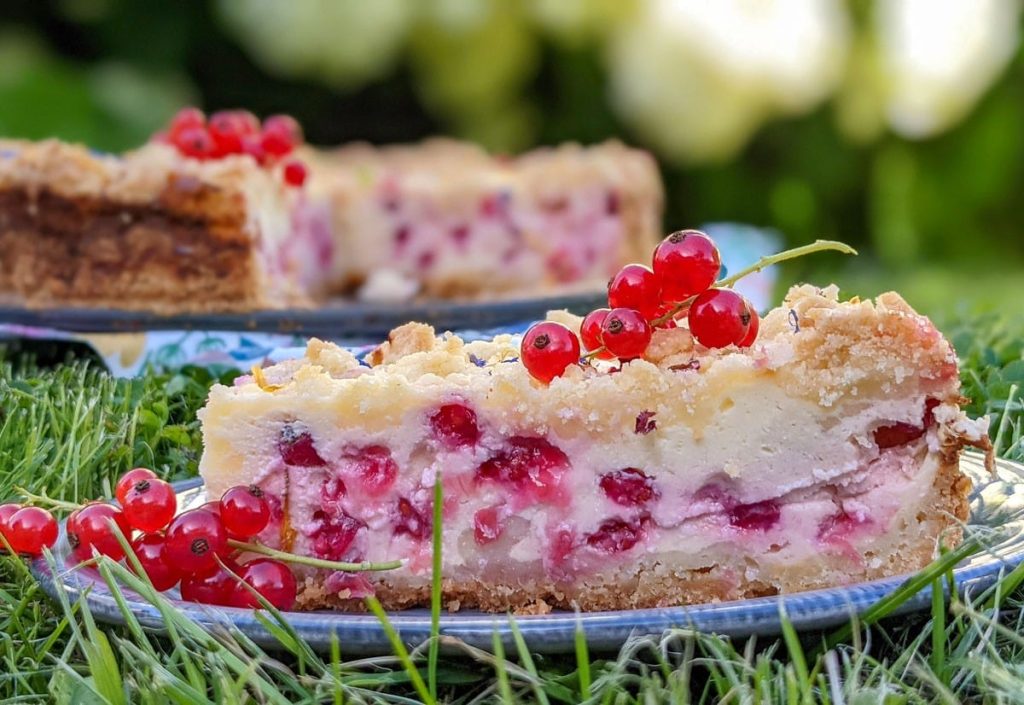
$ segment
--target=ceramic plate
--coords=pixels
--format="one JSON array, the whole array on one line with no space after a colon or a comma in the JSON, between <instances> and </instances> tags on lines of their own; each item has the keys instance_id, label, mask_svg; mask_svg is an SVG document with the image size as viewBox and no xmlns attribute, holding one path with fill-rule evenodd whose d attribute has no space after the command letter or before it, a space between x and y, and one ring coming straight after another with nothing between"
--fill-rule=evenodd
<instances>
[{"instance_id":1,"label":"ceramic plate","mask_svg":"<svg viewBox=\"0 0 1024 705\"><path fill-rule=\"evenodd\" d=\"M581 315L607 304L607 292L601 291L555 296L472 302L434 300L400 303L365 303L338 300L317 308L256 311L248 313L198 314L163 316L147 312L98 309L29 309L0 302L0 321L32 327L83 332L128 332L170 330L234 331L297 334L330 338L349 337L379 337L409 321L425 322L440 330L483 329L541 319L551 310L566 309Z\"/></svg>"},{"instance_id":2,"label":"ceramic plate","mask_svg":"<svg viewBox=\"0 0 1024 705\"><path fill-rule=\"evenodd\" d=\"M581 626L592 649L613 651L632 635L658 634L671 627L685 627L739 637L755 634L772 635L780 632L780 607L798 630L824 629L845 623L900 586L908 575L828 589L786 595L684 607L581 613L559 611L546 615L517 617L516 623L530 648L538 652L572 652L576 627ZM1024 465L999 460L997 477L989 477L978 454L966 453L960 465L974 482L968 531L985 531L987 548L959 565L954 572L958 589L977 595L1024 559ZM327 648L334 633L348 654L391 653L390 646L379 623L373 616L332 612L293 612L285 614L292 627L315 648ZM69 570L67 543L62 536L55 549L56 572L42 559L34 561L31 568L48 594L55 595L59 580L73 599L87 590L86 600L97 619L115 623L123 622L122 613L98 573L91 569ZM507 617L467 610L441 616L441 632L489 650L495 629L509 648L513 644ZM250 610L210 607L177 600L178 608L204 625L231 624L262 645L273 645L277 642ZM406 610L389 615L404 641L413 646L422 643L431 633L428 610ZM125 591L129 606L141 624L158 631L164 626L157 610L130 591ZM202 488L195 482L181 488L180 507L196 506L206 501ZM903 604L895 614L917 611L930 605L930 590L923 590ZM176 590L166 594L177 601Z\"/></svg>"}]
</instances>

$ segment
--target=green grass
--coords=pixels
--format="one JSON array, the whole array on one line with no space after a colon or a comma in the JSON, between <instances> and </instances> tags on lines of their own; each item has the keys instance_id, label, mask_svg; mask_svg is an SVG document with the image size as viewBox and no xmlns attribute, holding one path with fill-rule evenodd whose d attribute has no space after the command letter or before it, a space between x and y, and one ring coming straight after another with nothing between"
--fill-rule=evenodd
<instances>
[{"instance_id":1,"label":"green grass","mask_svg":"<svg viewBox=\"0 0 1024 705\"><path fill-rule=\"evenodd\" d=\"M788 628L781 638L734 640L682 630L628 641L616 654L594 654L578 639L575 654L557 658L531 655L518 637L515 649L479 650L447 639L438 658L437 641L392 657L349 658L343 641L325 655L314 652L271 609L265 621L279 641L276 648L265 651L240 634L224 630L208 633L186 618L122 566L106 561L101 570L112 587L126 586L145 596L163 612L170 638L149 634L125 611L126 626L113 628L96 623L86 607L67 594L56 604L44 596L19 559L0 557L0 703L409 703L429 701L456 703L745 703L1024 703L1024 568L1008 573L992 591L948 603L937 595L928 614L889 620L885 616L917 590L949 581L948 567L976 544L947 555L856 623L827 634L798 634ZM131 466L146 465L172 479L195 474L200 442L195 415L213 378L200 368L117 381L81 362L45 369L9 360L0 364L0 500L13 496L15 486L73 501L109 494L114 479ZM965 395L971 398L971 413L990 413L1000 455L1024 460L1024 319L988 316L947 320L942 326L961 352Z\"/></svg>"}]
</instances>

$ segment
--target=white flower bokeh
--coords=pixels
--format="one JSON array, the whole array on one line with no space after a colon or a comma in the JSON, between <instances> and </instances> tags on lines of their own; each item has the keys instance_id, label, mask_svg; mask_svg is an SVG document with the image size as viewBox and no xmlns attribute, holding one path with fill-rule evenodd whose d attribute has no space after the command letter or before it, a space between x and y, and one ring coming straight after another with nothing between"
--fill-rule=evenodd
<instances>
[{"instance_id":1,"label":"white flower bokeh","mask_svg":"<svg viewBox=\"0 0 1024 705\"><path fill-rule=\"evenodd\" d=\"M917 138L934 135L956 123L966 114L1007 65L1017 49L1021 6L1019 0L877 0L875 20L885 84L886 116L894 131L906 137Z\"/></svg>"},{"instance_id":2,"label":"white flower bokeh","mask_svg":"<svg viewBox=\"0 0 1024 705\"><path fill-rule=\"evenodd\" d=\"M861 25L854 26L850 0L300 0L220 0L224 22L267 70L298 77L314 77L345 90L385 77L403 60L410 64L416 89L428 108L454 132L502 149L530 144L538 125L528 95L545 39L577 48L594 47L605 59L610 104L633 132L631 138L651 146L664 159L690 164L727 160L739 152L768 120L806 113L834 98L839 126L846 138L863 141L877 138L887 127L907 138L926 138L948 129L966 116L1018 50L1021 0L877 0L861 6Z\"/></svg>"},{"instance_id":3,"label":"white flower bokeh","mask_svg":"<svg viewBox=\"0 0 1024 705\"><path fill-rule=\"evenodd\" d=\"M843 6L838 0L778 0L772 3L747 0L647 0L634 23L625 27L612 38L609 62L613 101L619 112L667 157L689 161L721 160L733 155L769 116L807 111L828 96L841 78L849 32Z\"/></svg>"}]
</instances>

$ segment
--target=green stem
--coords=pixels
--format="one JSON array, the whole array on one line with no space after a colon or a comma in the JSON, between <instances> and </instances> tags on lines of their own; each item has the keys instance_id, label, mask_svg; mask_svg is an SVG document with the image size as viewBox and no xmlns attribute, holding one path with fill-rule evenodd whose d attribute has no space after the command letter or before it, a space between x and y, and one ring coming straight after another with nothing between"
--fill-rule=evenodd
<instances>
[{"instance_id":1,"label":"green stem","mask_svg":"<svg viewBox=\"0 0 1024 705\"><path fill-rule=\"evenodd\" d=\"M443 495L442 473L438 470L435 475L432 537L431 617L431 636L428 655L428 689L432 698L437 699L437 670L439 653L440 619L440 614L442 602L442 593Z\"/></svg>"},{"instance_id":2,"label":"green stem","mask_svg":"<svg viewBox=\"0 0 1024 705\"><path fill-rule=\"evenodd\" d=\"M357 563L339 562L305 556L301 556L271 548L260 544L247 543L229 538L228 545L232 548L268 556L287 563L292 563L330 570L348 572L381 571L392 570L400 567L404 564L399 560L378 563L368 562Z\"/></svg>"},{"instance_id":3,"label":"green stem","mask_svg":"<svg viewBox=\"0 0 1024 705\"><path fill-rule=\"evenodd\" d=\"M29 503L35 506L40 506L49 507L66 511L74 511L80 508L80 504L51 498L44 495L39 495L32 493L21 487L17 486L13 489Z\"/></svg>"},{"instance_id":4,"label":"green stem","mask_svg":"<svg viewBox=\"0 0 1024 705\"><path fill-rule=\"evenodd\" d=\"M756 263L732 275L714 283L712 288L725 288L730 287L744 277L781 262L822 251L838 251L843 253L857 255L857 250L842 242L826 240L817 240L813 243L794 248L772 255L760 258ZM668 312L651 321L652 327L656 327L675 317L682 310L690 306L698 296L694 295L683 301L678 303Z\"/></svg>"},{"instance_id":5,"label":"green stem","mask_svg":"<svg viewBox=\"0 0 1024 705\"><path fill-rule=\"evenodd\" d=\"M813 243L795 248L759 259L756 263L714 284L718 288L730 287L740 279L750 274L758 272L767 267L781 262L822 251L837 251L847 254L858 254L855 249L842 242L826 240L817 240Z\"/></svg>"}]
</instances>

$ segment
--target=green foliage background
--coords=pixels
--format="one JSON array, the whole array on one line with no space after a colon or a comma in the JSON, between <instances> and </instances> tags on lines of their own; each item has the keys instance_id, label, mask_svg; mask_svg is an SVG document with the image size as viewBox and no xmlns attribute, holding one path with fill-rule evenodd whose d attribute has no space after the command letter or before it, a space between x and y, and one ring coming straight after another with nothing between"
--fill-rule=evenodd
<instances>
[{"instance_id":1,"label":"green foliage background","mask_svg":"<svg viewBox=\"0 0 1024 705\"><path fill-rule=\"evenodd\" d=\"M837 129L833 103L803 117L769 123L735 159L720 165L689 168L663 164L668 196L666 230L724 219L777 228L794 245L820 237L840 239L863 249L866 256L842 264L799 263L783 277L833 278L849 293L869 294L895 287L929 314L960 305L1018 311L1024 290L1024 223L1020 203L1024 179L1024 51L1019 51L1009 68L964 121L937 138L912 143L887 134L863 144L850 143ZM287 111L301 119L312 142L328 144L363 138L375 142L406 141L440 133L471 134L497 148L511 146L499 126L467 126L465 115L456 116L423 97L438 92L421 65L437 35L419 31L392 71L360 88L345 90L269 74L260 68L226 28L216 2L165 3L123 0L12 0L0 9L0 135L35 138L58 136L110 151L138 146L181 105L194 102L208 109L245 106L260 114ZM579 42L543 42L525 91L539 143L619 137L637 145L643 140L619 121L608 105L606 74L597 41L583 37ZM453 65L459 81L472 76Z\"/></svg>"}]
</instances>

